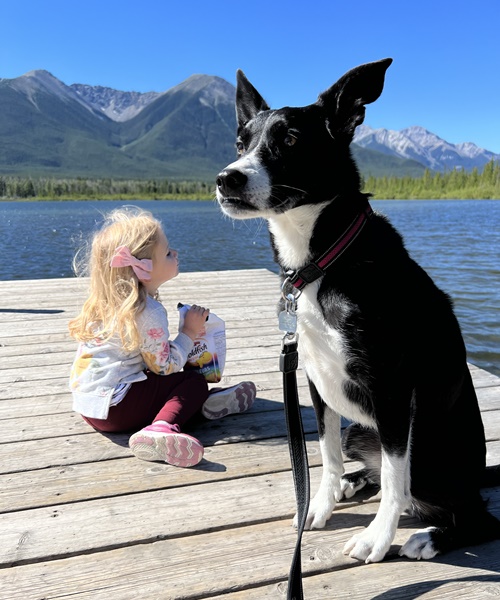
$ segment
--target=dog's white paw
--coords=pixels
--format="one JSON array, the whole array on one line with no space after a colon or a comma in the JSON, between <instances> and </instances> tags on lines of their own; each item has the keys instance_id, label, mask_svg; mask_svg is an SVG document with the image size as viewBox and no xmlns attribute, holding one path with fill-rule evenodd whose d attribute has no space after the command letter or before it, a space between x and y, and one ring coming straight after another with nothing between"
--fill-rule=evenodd
<instances>
[{"instance_id":1,"label":"dog's white paw","mask_svg":"<svg viewBox=\"0 0 500 600\"><path fill-rule=\"evenodd\" d=\"M308 512L305 525L305 530L317 529L321 529L325 527L327 521L331 515L334 507L324 506L322 507L311 507ZM293 525L296 529L298 526L298 517L296 514L293 520Z\"/></svg>"},{"instance_id":2,"label":"dog's white paw","mask_svg":"<svg viewBox=\"0 0 500 600\"><path fill-rule=\"evenodd\" d=\"M354 535L344 547L343 553L355 559L368 563L379 562L384 558L392 543L393 536L389 535L387 531L379 531L377 527L372 524L359 534Z\"/></svg>"},{"instance_id":3,"label":"dog's white paw","mask_svg":"<svg viewBox=\"0 0 500 600\"><path fill-rule=\"evenodd\" d=\"M313 499L311 500L305 524L305 529L320 529L324 528L327 521L330 517L337 502L342 496L340 489L333 493L329 490L323 493L320 489ZM293 521L293 525L296 529L298 525L298 518L296 514Z\"/></svg>"},{"instance_id":4,"label":"dog's white paw","mask_svg":"<svg viewBox=\"0 0 500 600\"><path fill-rule=\"evenodd\" d=\"M351 481L345 478L341 478L340 484L341 484L340 491L341 489L341 498L349 499L353 497L357 492L365 487L368 481L364 480Z\"/></svg>"},{"instance_id":5,"label":"dog's white paw","mask_svg":"<svg viewBox=\"0 0 500 600\"><path fill-rule=\"evenodd\" d=\"M428 527L417 532L410 537L400 550L399 555L418 560L423 559L430 559L435 557L438 553L434 546L431 533L436 529L433 527Z\"/></svg>"}]
</instances>

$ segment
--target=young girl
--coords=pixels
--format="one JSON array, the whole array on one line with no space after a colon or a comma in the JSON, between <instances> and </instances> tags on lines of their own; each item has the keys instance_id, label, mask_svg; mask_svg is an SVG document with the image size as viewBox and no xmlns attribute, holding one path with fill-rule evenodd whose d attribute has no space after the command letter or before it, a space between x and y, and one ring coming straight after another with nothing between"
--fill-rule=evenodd
<instances>
[{"instance_id":1,"label":"young girl","mask_svg":"<svg viewBox=\"0 0 500 600\"><path fill-rule=\"evenodd\" d=\"M187 467L195 465L202 460L203 447L198 439L181 432L181 427L199 412L209 419L246 410L253 404L256 392L254 383L248 382L210 393L204 377L195 371L182 371L195 340L208 317L209 309L194 304L185 316L184 324L175 339L170 340L167 314L158 297L158 287L178 275L178 252L171 248L159 222L147 211L119 209L110 214L103 228L93 238L89 263L90 293L80 314L68 324L70 333L80 344L71 371L70 382L73 398L73 409L81 414L86 422L100 432L136 432L128 441L132 452L139 458L152 461L161 460L173 465Z\"/></svg>"}]
</instances>

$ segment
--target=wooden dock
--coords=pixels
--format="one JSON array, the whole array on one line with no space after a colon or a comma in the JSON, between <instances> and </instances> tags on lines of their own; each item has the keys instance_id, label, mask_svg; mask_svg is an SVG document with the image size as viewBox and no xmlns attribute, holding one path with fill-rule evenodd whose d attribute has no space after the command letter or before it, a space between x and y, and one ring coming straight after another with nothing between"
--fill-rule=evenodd
<instances>
[{"instance_id":1,"label":"wooden dock","mask_svg":"<svg viewBox=\"0 0 500 600\"><path fill-rule=\"evenodd\" d=\"M161 293L174 330L177 301L207 305L227 322L228 352L224 385L252 379L258 387L258 399L249 413L197 425L191 431L206 445L205 459L195 468L185 469L137 460L128 450L128 436L96 434L72 409L67 379L76 344L67 335L67 322L78 310L85 292L84 283L73 279L0 282L0 599L34 600L71 599L79 600L190 599L261 600L286 597L286 581L296 537L291 525L295 504L282 403L281 373L277 370L281 336L277 329L276 306L279 296L278 276L266 270L186 273L164 286ZM303 542L304 587L306 600L500 599L500 542L463 549L428 562L399 559L398 549L419 524L409 517L402 517L395 542L385 562L366 566L341 554L344 542L372 520L378 506L378 495L366 496L339 505L325 530L305 532ZM500 465L500 379L471 365L488 439L488 466ZM304 424L308 442L312 491L317 489L321 472L316 423L303 372L298 373ZM492 511L500 518L500 487L484 489Z\"/></svg>"}]
</instances>

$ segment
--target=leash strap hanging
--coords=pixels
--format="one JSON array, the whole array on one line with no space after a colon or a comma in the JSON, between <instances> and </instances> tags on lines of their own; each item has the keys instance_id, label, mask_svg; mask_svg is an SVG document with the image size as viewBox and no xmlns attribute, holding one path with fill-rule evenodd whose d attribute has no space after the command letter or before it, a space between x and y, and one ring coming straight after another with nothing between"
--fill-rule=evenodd
<instances>
[{"instance_id":1,"label":"leash strap hanging","mask_svg":"<svg viewBox=\"0 0 500 600\"><path fill-rule=\"evenodd\" d=\"M281 330L285 331L280 358L280 369L283 373L283 385L285 413L288 435L288 442L294 482L297 507L297 539L288 580L287 600L303 600L303 595L301 565L301 542L309 505L310 494L308 461L297 388L296 372L298 365L298 335L296 331L295 296L290 294L285 297L286 305L286 310L279 314L279 325Z\"/></svg>"},{"instance_id":2,"label":"leash strap hanging","mask_svg":"<svg viewBox=\"0 0 500 600\"><path fill-rule=\"evenodd\" d=\"M296 376L296 370L298 366L298 344L296 305L297 296L290 294L285 295L285 287L290 283L299 295L304 287L324 275L326 270L333 265L358 237L374 213L367 202L360 213L355 214L341 236L314 262L310 263L298 271L288 271L282 286L282 294L285 301L285 309L279 315L279 327L284 333L280 358L280 369L283 373L284 404L290 456L294 481L297 509L297 539L288 580L287 600L303 600L301 564L301 542L309 506L310 491L308 462L298 395Z\"/></svg>"}]
</instances>

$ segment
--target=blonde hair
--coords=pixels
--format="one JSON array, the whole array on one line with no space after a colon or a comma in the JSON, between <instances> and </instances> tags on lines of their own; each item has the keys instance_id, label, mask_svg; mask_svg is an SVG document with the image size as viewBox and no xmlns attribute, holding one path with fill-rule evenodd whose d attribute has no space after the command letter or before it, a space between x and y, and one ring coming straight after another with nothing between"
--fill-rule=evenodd
<instances>
[{"instance_id":1,"label":"blonde hair","mask_svg":"<svg viewBox=\"0 0 500 600\"><path fill-rule=\"evenodd\" d=\"M127 207L112 211L107 217L102 229L95 234L92 240L89 256L81 270L79 254L75 255L74 269L77 274L87 274L90 278L89 294L79 315L68 323L70 335L78 341L91 341L97 337L101 340L107 340L114 335L118 335L125 350L130 351L137 349L140 343L135 317L145 308L147 292L144 286L138 279L131 267L111 267L110 262L119 246L127 246L133 256L139 259L147 258L151 259L162 229L161 223L149 212L133 207Z\"/></svg>"}]
</instances>

